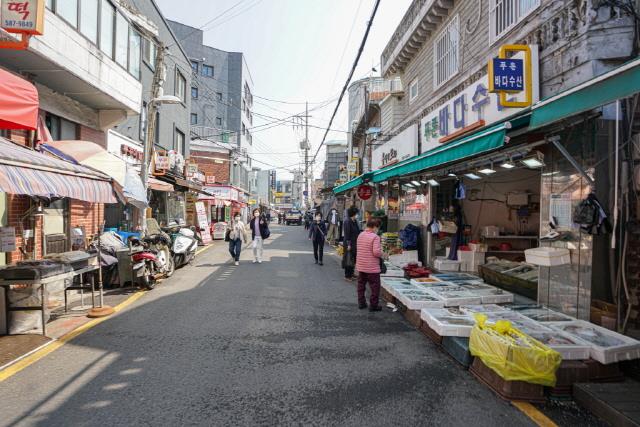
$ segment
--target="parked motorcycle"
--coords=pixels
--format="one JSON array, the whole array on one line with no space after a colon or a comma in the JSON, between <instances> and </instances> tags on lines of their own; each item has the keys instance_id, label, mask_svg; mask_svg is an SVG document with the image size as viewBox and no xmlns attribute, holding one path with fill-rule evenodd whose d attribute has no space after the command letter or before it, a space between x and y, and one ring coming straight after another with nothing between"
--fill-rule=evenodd
<instances>
[{"instance_id":1,"label":"parked motorcycle","mask_svg":"<svg viewBox=\"0 0 640 427\"><path fill-rule=\"evenodd\" d=\"M154 288L156 283L156 263L157 259L156 255L144 242L137 238L131 237L129 241L132 260L132 265L133 281L150 290Z\"/></svg>"},{"instance_id":2,"label":"parked motorcycle","mask_svg":"<svg viewBox=\"0 0 640 427\"><path fill-rule=\"evenodd\" d=\"M165 230L170 234L172 241L171 251L173 256L173 261L176 269L177 268L191 262L195 257L198 245L198 239L194 230L194 227L181 227L177 222L171 222Z\"/></svg>"},{"instance_id":3,"label":"parked motorcycle","mask_svg":"<svg viewBox=\"0 0 640 427\"><path fill-rule=\"evenodd\" d=\"M172 240L170 236L161 229L156 220L152 218L147 218L147 231L143 241L156 255L156 259L155 263L157 273L163 274L164 276L169 277L175 272L175 265L171 251Z\"/></svg>"}]
</instances>

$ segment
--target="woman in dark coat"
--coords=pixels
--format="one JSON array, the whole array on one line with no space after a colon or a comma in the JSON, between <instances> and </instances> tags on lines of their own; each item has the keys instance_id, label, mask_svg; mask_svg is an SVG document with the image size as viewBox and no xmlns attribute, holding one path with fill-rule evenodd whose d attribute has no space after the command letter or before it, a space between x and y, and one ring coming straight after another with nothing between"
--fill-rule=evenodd
<instances>
[{"instance_id":1,"label":"woman in dark coat","mask_svg":"<svg viewBox=\"0 0 640 427\"><path fill-rule=\"evenodd\" d=\"M315 260L315 264L323 265L323 252L327 231L326 224L322 220L322 215L318 212L315 217L315 221L310 224L309 239L312 240Z\"/></svg>"},{"instance_id":2,"label":"woman in dark coat","mask_svg":"<svg viewBox=\"0 0 640 427\"><path fill-rule=\"evenodd\" d=\"M348 219L343 226L343 234L344 236L343 240L344 252L342 265L345 270L345 280L350 281L354 280L355 263L357 250L357 239L361 231L356 219L356 217L359 211L354 205L347 210ZM350 255L351 259L347 260Z\"/></svg>"}]
</instances>

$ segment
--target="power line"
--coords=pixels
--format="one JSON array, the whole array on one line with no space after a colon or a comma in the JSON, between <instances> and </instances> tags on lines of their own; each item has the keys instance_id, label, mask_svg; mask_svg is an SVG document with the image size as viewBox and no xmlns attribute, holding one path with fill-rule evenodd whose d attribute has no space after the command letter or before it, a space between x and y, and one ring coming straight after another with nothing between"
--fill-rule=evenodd
<instances>
[{"instance_id":1,"label":"power line","mask_svg":"<svg viewBox=\"0 0 640 427\"><path fill-rule=\"evenodd\" d=\"M381 0L376 0L371 16L367 24L367 27L351 70L345 82L329 124L325 132L322 140L314 156L312 161L315 161L320 150L324 144L332 123L337 113L342 100L357 66L365 45L374 19Z\"/></svg>"}]
</instances>

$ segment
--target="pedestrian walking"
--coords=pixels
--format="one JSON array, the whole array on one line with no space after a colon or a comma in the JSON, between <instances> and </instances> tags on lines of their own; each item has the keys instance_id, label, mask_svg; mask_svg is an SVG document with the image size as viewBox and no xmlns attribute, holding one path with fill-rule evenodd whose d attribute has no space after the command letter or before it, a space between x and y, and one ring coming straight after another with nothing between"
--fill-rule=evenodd
<instances>
[{"instance_id":1,"label":"pedestrian walking","mask_svg":"<svg viewBox=\"0 0 640 427\"><path fill-rule=\"evenodd\" d=\"M250 227L252 234L252 245L254 258L253 263L262 263L263 249L263 242L269 237L270 233L267 220L265 216L261 214L260 209L253 209L253 217L250 223Z\"/></svg>"},{"instance_id":2,"label":"pedestrian walking","mask_svg":"<svg viewBox=\"0 0 640 427\"><path fill-rule=\"evenodd\" d=\"M344 223L343 254L343 258L342 265L345 271L345 280L350 281L354 281L354 274L357 249L357 240L361 231L356 218L359 211L354 205L347 210L347 219Z\"/></svg>"},{"instance_id":3,"label":"pedestrian walking","mask_svg":"<svg viewBox=\"0 0 640 427\"><path fill-rule=\"evenodd\" d=\"M367 222L365 231L358 236L357 243L356 267L359 273L357 291L359 309L367 308L365 293L367 283L371 290L369 310L373 312L382 310L379 304L380 285L381 261L383 256L380 237L377 234L381 221L377 218L370 218Z\"/></svg>"},{"instance_id":4,"label":"pedestrian walking","mask_svg":"<svg viewBox=\"0 0 640 427\"><path fill-rule=\"evenodd\" d=\"M271 211L267 211L266 216L266 220L269 225L271 222Z\"/></svg>"},{"instance_id":5,"label":"pedestrian walking","mask_svg":"<svg viewBox=\"0 0 640 427\"><path fill-rule=\"evenodd\" d=\"M335 244L338 238L339 228L340 222L338 213L336 209L332 208L327 216L327 221L329 226L328 230L327 239L330 244Z\"/></svg>"},{"instance_id":6,"label":"pedestrian walking","mask_svg":"<svg viewBox=\"0 0 640 427\"><path fill-rule=\"evenodd\" d=\"M313 221L313 218L311 212L310 213L309 211L305 213L304 218L304 222L305 230L309 230Z\"/></svg>"},{"instance_id":7,"label":"pedestrian walking","mask_svg":"<svg viewBox=\"0 0 640 427\"><path fill-rule=\"evenodd\" d=\"M323 266L323 253L325 240L327 232L326 224L322 220L322 215L318 212L315 216L315 220L310 226L309 239L312 240L314 253L315 263Z\"/></svg>"},{"instance_id":8,"label":"pedestrian walking","mask_svg":"<svg viewBox=\"0 0 640 427\"><path fill-rule=\"evenodd\" d=\"M236 213L231 222L227 227L226 236L225 240L229 240L229 252L235 265L239 265L239 260L242 247L242 243L247 243L247 238L246 225L242 222L240 213Z\"/></svg>"}]
</instances>

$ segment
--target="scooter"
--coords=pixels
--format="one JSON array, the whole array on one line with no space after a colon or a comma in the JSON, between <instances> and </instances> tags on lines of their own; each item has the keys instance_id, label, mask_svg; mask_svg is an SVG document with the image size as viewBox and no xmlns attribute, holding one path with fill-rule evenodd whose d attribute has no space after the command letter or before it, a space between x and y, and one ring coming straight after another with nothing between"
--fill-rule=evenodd
<instances>
[{"instance_id":1,"label":"scooter","mask_svg":"<svg viewBox=\"0 0 640 427\"><path fill-rule=\"evenodd\" d=\"M152 218L147 218L147 234L144 238L143 241L147 247L155 253L156 257L156 272L162 274L166 277L170 277L175 272L175 266L171 252L172 241L170 236L161 229L156 220Z\"/></svg>"},{"instance_id":2,"label":"scooter","mask_svg":"<svg viewBox=\"0 0 640 427\"><path fill-rule=\"evenodd\" d=\"M173 242L172 244L171 251L173 255L173 261L176 269L177 268L191 262L195 257L198 245L198 240L194 231L193 228L180 227L177 223L173 222L166 229L169 233Z\"/></svg>"},{"instance_id":3,"label":"scooter","mask_svg":"<svg viewBox=\"0 0 640 427\"><path fill-rule=\"evenodd\" d=\"M130 238L130 250L132 253L132 270L133 276L132 281L139 284L143 287L149 290L154 289L156 282L156 264L157 258L153 251L147 248L143 242L136 238Z\"/></svg>"}]
</instances>

